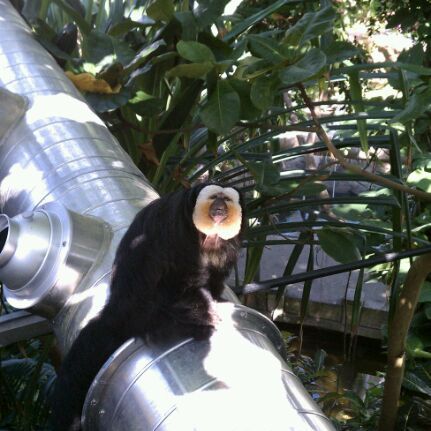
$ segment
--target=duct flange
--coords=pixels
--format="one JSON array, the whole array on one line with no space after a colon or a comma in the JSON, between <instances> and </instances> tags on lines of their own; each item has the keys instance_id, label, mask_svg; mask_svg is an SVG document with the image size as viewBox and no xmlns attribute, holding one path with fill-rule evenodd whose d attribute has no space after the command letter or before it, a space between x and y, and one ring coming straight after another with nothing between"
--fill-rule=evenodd
<instances>
[{"instance_id":1,"label":"duct flange","mask_svg":"<svg viewBox=\"0 0 431 431\"><path fill-rule=\"evenodd\" d=\"M46 317L52 317L56 315L84 276L99 258L111 236L108 225L93 217L87 217L68 210L59 203L50 202L33 211L28 211L11 218L4 214L0 214L0 278L4 284L4 292L9 304L18 309L30 309Z\"/></svg>"}]
</instances>

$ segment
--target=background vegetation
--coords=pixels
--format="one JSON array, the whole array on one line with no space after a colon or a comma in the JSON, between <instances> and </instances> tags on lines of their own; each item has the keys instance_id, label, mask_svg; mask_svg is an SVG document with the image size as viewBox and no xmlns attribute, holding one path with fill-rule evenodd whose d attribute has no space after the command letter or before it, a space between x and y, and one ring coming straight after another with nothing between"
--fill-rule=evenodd
<instances>
[{"instance_id":1,"label":"background vegetation","mask_svg":"<svg viewBox=\"0 0 431 431\"><path fill-rule=\"evenodd\" d=\"M277 316L283 311L286 289L303 250L308 254L307 273L313 273L316 247L320 247L350 271L356 262L428 246L431 233L430 193L431 189L431 80L431 6L427 0L379 1L355 1L243 0L236 9L226 0L127 0L48 0L18 1L13 2L29 22L40 42L49 50L161 195L206 177L238 186L246 193L249 225L245 243L246 259L244 272L236 275L236 291L248 293L243 300L251 306L267 306L266 295L272 296L270 315ZM47 358L51 341L43 339L2 350L0 360L0 426L9 429L43 429L48 413L45 398L55 374ZM424 283L407 342L408 358L398 425L402 429L420 430L430 428L431 282ZM322 395L319 380L331 371L323 367L325 354L319 353L314 362L300 356L291 357L296 370L339 429L376 429L383 390L378 384L363 397L341 387ZM407 259L373 266L372 275L387 284L391 296L389 316L393 314L411 260ZM294 245L276 280L260 280L259 264L265 246L278 247L287 244ZM374 45L373 36L391 29L411 37L411 44L400 52ZM351 320L345 324L352 347L360 324L361 294L365 276L365 265L359 271ZM305 319L313 279L304 282L299 324ZM367 184L361 193L336 194L337 186L360 181ZM359 22L366 31L354 30ZM380 49L381 59L374 55Z\"/></svg>"}]
</instances>

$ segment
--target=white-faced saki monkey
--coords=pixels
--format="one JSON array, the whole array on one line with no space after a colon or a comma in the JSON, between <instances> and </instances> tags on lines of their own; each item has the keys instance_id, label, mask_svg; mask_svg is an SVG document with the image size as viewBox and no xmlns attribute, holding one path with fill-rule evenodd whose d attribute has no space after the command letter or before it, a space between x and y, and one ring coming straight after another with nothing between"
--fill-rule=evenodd
<instances>
[{"instance_id":1,"label":"white-faced saki monkey","mask_svg":"<svg viewBox=\"0 0 431 431\"><path fill-rule=\"evenodd\" d=\"M224 288L224 282L236 261L240 244L240 235L244 223L242 199L236 189L209 183L197 185L189 189L169 194L152 202L138 213L120 243L114 261L109 300L99 316L90 321L81 331L64 360L52 395L53 413L52 420L54 428L59 431L79 430L82 407L88 390L98 371L113 352L131 337L140 337L148 342L157 343L171 338L188 337L203 339L210 337L217 319L210 303L219 300Z\"/></svg>"}]
</instances>

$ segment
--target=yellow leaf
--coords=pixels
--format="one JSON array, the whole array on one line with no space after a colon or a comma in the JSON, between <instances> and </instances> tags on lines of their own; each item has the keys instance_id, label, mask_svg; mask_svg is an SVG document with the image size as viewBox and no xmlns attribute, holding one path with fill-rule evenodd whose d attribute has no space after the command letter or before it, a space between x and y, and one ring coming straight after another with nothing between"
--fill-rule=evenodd
<instances>
[{"instance_id":1,"label":"yellow leaf","mask_svg":"<svg viewBox=\"0 0 431 431\"><path fill-rule=\"evenodd\" d=\"M115 94L119 92L121 88L121 84L117 84L113 89L104 79L98 79L89 73L83 73L75 74L69 71L65 71L66 75L74 84L80 91L85 92L107 94Z\"/></svg>"}]
</instances>

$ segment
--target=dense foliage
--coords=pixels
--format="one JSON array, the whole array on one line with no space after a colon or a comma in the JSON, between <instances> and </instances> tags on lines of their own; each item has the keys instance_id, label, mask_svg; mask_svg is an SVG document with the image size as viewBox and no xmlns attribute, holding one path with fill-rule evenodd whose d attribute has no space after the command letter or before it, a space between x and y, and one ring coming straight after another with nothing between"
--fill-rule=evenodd
<instances>
[{"instance_id":1,"label":"dense foliage","mask_svg":"<svg viewBox=\"0 0 431 431\"><path fill-rule=\"evenodd\" d=\"M427 1L360 2L314 1L242 1L235 10L227 10L228 0L128 0L42 0L15 2L31 25L40 42L50 51L160 194L208 177L240 186L247 195L249 226L245 245L247 253L244 273L237 277L237 290L253 282L257 290L269 285L274 317L283 313L288 278L296 269L301 252L307 252L307 272L313 271L317 246L341 263L349 264L369 258L429 245L431 230L430 194L431 190L430 54L429 5ZM431 283L424 286L407 345L410 359L404 384L404 429L426 429L431 385L429 359L431 355ZM349 38L348 27L360 19L371 34L387 25L411 34L412 45L397 56L377 63L372 59L372 48L356 37ZM268 285L258 278L260 260L265 246L278 247L287 244L294 246L275 280ZM356 413L341 426L353 429L376 429L376 410L361 420L365 407L374 406L375 398L360 400L352 395L339 395ZM373 275L389 285L393 305L408 269L407 260L373 266ZM347 328L354 339L360 324L361 293L366 274L363 267L357 279L352 316ZM37 429L39 421L22 425L22 409L4 415L2 407L1 425L20 429ZM44 358L24 359L20 366L34 369L34 379L46 381ZM340 185L361 180L368 184L361 193L339 195L331 193ZM305 281L299 320L304 321L313 280ZM2 361L2 374L8 375L15 352ZM306 160L299 170L294 162ZM287 217L296 213L301 218ZM18 392L27 390L21 385Z\"/></svg>"}]
</instances>

